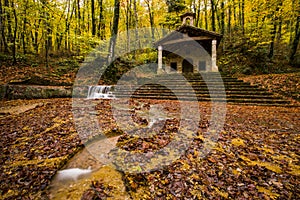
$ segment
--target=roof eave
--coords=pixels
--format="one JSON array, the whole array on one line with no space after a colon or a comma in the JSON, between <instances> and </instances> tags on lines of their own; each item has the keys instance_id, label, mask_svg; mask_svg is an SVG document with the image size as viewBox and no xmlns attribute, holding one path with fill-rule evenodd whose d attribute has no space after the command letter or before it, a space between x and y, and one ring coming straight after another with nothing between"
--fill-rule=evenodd
<instances>
[{"instance_id":1,"label":"roof eave","mask_svg":"<svg viewBox=\"0 0 300 200\"><path fill-rule=\"evenodd\" d=\"M212 36L212 39L216 39L218 42L218 44L223 37L223 35L215 32L210 31L196 27L188 25L182 25L174 31L166 35L166 36L155 42L154 43L154 47L156 47L156 48L160 45L161 45L166 41L168 41L168 37L169 38L178 33L184 34L183 31L183 30L188 29L194 29L196 31L200 31L209 35Z\"/></svg>"}]
</instances>

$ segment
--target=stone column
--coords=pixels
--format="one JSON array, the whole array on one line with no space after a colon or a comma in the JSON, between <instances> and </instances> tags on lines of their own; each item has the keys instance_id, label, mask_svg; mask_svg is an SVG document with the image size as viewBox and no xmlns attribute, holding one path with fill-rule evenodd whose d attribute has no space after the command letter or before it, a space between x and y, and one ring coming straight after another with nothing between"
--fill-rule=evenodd
<instances>
[{"instance_id":1,"label":"stone column","mask_svg":"<svg viewBox=\"0 0 300 200\"><path fill-rule=\"evenodd\" d=\"M218 72L218 68L216 64L217 56L217 40L212 40L212 71L214 72Z\"/></svg>"},{"instance_id":2,"label":"stone column","mask_svg":"<svg viewBox=\"0 0 300 200\"><path fill-rule=\"evenodd\" d=\"M162 63L163 65L162 61L162 57L163 47L162 46L158 46L158 63L157 74L161 74L163 70L162 69Z\"/></svg>"}]
</instances>

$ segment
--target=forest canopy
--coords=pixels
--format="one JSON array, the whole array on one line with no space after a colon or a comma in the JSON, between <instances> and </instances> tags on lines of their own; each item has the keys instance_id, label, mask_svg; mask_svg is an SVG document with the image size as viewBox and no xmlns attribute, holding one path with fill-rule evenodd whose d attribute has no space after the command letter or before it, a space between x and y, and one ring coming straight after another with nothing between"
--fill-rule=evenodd
<instances>
[{"instance_id":1,"label":"forest canopy","mask_svg":"<svg viewBox=\"0 0 300 200\"><path fill-rule=\"evenodd\" d=\"M299 26L300 20L300 2L295 0L188 0L65 0L0 0L0 55L11 55L15 64L19 57L34 56L47 62L51 57L74 56L85 56L103 40L108 39L115 33L146 27L152 27L153 34L159 34L157 30L163 28L174 30L181 24L179 16L186 12L192 12L196 14L195 26L223 34L223 43L221 50L226 57L220 60L221 65L234 65L235 59L230 59L230 54L238 53L240 57L240 63L246 63L245 59L253 59L257 63L267 60L271 62L278 60L282 62L295 65L299 64L299 54L297 50L299 44L300 30Z\"/></svg>"}]
</instances>

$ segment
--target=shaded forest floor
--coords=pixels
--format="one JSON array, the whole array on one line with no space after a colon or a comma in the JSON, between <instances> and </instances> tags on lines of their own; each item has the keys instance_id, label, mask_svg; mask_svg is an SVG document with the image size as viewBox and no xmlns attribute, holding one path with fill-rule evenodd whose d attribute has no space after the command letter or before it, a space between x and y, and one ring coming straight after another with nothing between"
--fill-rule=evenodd
<instances>
[{"instance_id":1,"label":"shaded forest floor","mask_svg":"<svg viewBox=\"0 0 300 200\"><path fill-rule=\"evenodd\" d=\"M297 73L295 72L296 73L278 74L259 75L255 76L249 76L241 78L241 79L254 85L258 85L258 86L276 94L277 94L294 99L300 101L300 72Z\"/></svg>"},{"instance_id":2,"label":"shaded forest floor","mask_svg":"<svg viewBox=\"0 0 300 200\"><path fill-rule=\"evenodd\" d=\"M0 64L0 85L9 84L21 84L44 85L73 85L74 79L75 81L76 74L79 68L79 63L75 60L71 60L61 59L61 61L53 62L47 67L43 64L38 64L34 63L28 64L21 62L15 65L10 64L5 62Z\"/></svg>"},{"instance_id":3,"label":"shaded forest floor","mask_svg":"<svg viewBox=\"0 0 300 200\"><path fill-rule=\"evenodd\" d=\"M300 108L227 105L227 113L223 131L219 134L219 138L209 155L200 160L199 156L204 141L203 134L207 128L210 114L210 103L199 103L201 114L200 128L191 145L184 155L170 165L160 170L137 175L131 174L122 174L123 180L126 186L128 195L135 199L170 199L174 198L217 199L227 198L240 199L299 199L300 171L299 158ZM1 157L0 161L1 179L0 195L5 199L16 199L21 197L40 198L47 199L47 188L56 172L77 152L82 148L82 144L76 132L70 99L51 99L49 100L21 100L1 102L0 133L0 145ZM118 142L121 148L125 144L130 147L132 151L149 151L156 147L162 147L168 143L171 137L164 138L156 137L146 141L141 140L131 143L127 135L120 137ZM113 130L117 127L112 117L109 101L99 99L96 113L97 119L109 130ZM87 200L96 195L95 191L105 191L106 196L113 195L118 186L110 184L102 180L98 180L83 194ZM143 104L163 103L167 109L179 108L178 103L171 101L150 101ZM135 118L143 123L146 123L144 119Z\"/></svg>"},{"instance_id":4,"label":"shaded forest floor","mask_svg":"<svg viewBox=\"0 0 300 200\"><path fill-rule=\"evenodd\" d=\"M224 198L245 199L299 199L300 171L299 158L300 108L252 106L227 105L227 114L224 129L221 133L218 141L209 155L203 159L199 159L199 153L204 141L201 133L205 132L210 114L208 103L200 103L202 120L200 125L201 129L187 152L169 166L161 170L136 175L130 174L120 174L127 189L127 195L135 199L168 199L177 198L220 199ZM72 110L71 99L50 99L46 100L26 100L2 101L0 105L0 145L1 157L0 161L1 179L0 195L5 199L14 199L22 197L45 199L49 197L49 186L53 177L83 146L75 128ZM58 61L57 65L46 67L41 65L35 66L0 66L0 84L7 84L72 85L79 67L78 62ZM242 77L243 80L260 86L274 93L299 101L300 74L296 72L287 74L274 74ZM168 143L168 139L158 137L146 142L142 140L131 144L131 138L125 135L120 138L118 144L130 146L132 151L140 150L149 152L149 147L161 148ZM86 183L92 185L85 193L77 194L88 199L96 195L95 190L108 194L102 198L117 194L117 186L102 178L93 184L90 179ZM99 118L99 123L107 125L107 131L115 130L116 126L112 119L108 101L98 101L97 112L104 114L104 118ZM178 108L175 102L164 101L169 108ZM149 103L162 103L153 101Z\"/></svg>"}]
</instances>

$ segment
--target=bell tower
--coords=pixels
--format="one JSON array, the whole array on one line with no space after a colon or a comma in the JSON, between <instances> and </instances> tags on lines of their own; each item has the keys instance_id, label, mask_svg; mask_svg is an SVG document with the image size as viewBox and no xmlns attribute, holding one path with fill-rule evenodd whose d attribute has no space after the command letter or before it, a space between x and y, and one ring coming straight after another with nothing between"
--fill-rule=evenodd
<instances>
[{"instance_id":1,"label":"bell tower","mask_svg":"<svg viewBox=\"0 0 300 200\"><path fill-rule=\"evenodd\" d=\"M194 22L196 15L195 17L195 13L186 13L180 16L181 17L182 25L185 25L194 26Z\"/></svg>"}]
</instances>

